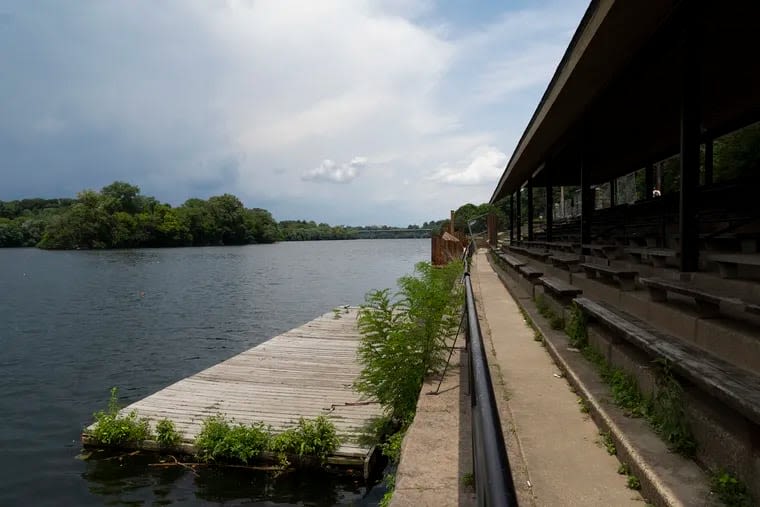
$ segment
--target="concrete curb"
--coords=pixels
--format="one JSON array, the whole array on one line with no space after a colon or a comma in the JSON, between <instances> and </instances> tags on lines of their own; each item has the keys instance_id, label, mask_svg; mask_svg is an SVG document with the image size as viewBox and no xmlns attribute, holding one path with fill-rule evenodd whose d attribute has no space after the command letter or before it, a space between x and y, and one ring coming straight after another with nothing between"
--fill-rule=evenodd
<instances>
[{"instance_id":1,"label":"concrete curb","mask_svg":"<svg viewBox=\"0 0 760 507\"><path fill-rule=\"evenodd\" d=\"M709 477L692 461L670 452L665 445L654 433L645 421L625 416L619 408L602 398L609 390L601 381L597 373L583 357L571 348L564 332L552 330L547 320L539 314L530 295L497 264L489 253L486 258L506 289L524 312L530 325L542 335L547 350L576 393L584 399L589 407L589 414L600 429L609 433L616 445L618 459L629 466L632 473L641 481L641 493L651 503L658 506L720 506L709 490ZM640 436L646 433L649 458L629 436L631 428ZM667 459L651 459L653 452ZM671 473L670 469L679 470L676 474ZM678 482L685 477L686 483Z\"/></svg>"}]
</instances>

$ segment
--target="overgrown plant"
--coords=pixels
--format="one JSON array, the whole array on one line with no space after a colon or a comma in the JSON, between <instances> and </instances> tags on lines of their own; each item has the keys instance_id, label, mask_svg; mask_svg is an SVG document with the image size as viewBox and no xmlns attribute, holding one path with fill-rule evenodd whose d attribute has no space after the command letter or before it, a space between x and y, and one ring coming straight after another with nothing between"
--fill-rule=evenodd
<instances>
[{"instance_id":1,"label":"overgrown plant","mask_svg":"<svg viewBox=\"0 0 760 507\"><path fill-rule=\"evenodd\" d=\"M755 505L746 485L724 469L714 473L711 479L711 491L717 495L721 502L730 507L751 507Z\"/></svg>"},{"instance_id":2,"label":"overgrown plant","mask_svg":"<svg viewBox=\"0 0 760 507\"><path fill-rule=\"evenodd\" d=\"M316 458L324 463L329 455L339 448L340 442L334 424L322 415L311 420L303 418L299 419L297 426L272 437L267 449L277 455L281 462L285 463L288 456L294 455L300 457L308 456Z\"/></svg>"},{"instance_id":3,"label":"overgrown plant","mask_svg":"<svg viewBox=\"0 0 760 507\"><path fill-rule=\"evenodd\" d=\"M134 410L125 415L119 415L118 392L118 387L113 387L110 392L110 396L107 410L94 413L96 424L90 435L96 442L105 446L119 446L128 443L135 443L153 438L147 418L140 418Z\"/></svg>"},{"instance_id":4,"label":"overgrown plant","mask_svg":"<svg viewBox=\"0 0 760 507\"><path fill-rule=\"evenodd\" d=\"M654 362L658 367L655 392L650 400L649 409L649 420L655 429L673 450L687 456L695 455L697 445L690 428L685 407L683 389L673 374L671 364L665 360L658 360Z\"/></svg>"},{"instance_id":5,"label":"overgrown plant","mask_svg":"<svg viewBox=\"0 0 760 507\"><path fill-rule=\"evenodd\" d=\"M170 420L165 418L159 421L156 425L156 439L159 445L163 448L172 448L177 446L181 441L181 435L176 429L174 423Z\"/></svg>"},{"instance_id":6,"label":"overgrown plant","mask_svg":"<svg viewBox=\"0 0 760 507\"><path fill-rule=\"evenodd\" d=\"M256 423L249 425L238 424L234 426L222 416L218 415L207 418L204 422L203 426L195 441L196 454L200 460L221 462L236 461L247 464L250 460L260 455L268 446L270 439L270 430L262 423Z\"/></svg>"},{"instance_id":7,"label":"overgrown plant","mask_svg":"<svg viewBox=\"0 0 760 507\"><path fill-rule=\"evenodd\" d=\"M565 327L565 331L569 338L569 341L572 346L578 348L583 348L588 342L586 317L582 310L577 304L573 302L570 308L569 317L567 320Z\"/></svg>"},{"instance_id":8,"label":"overgrown plant","mask_svg":"<svg viewBox=\"0 0 760 507\"><path fill-rule=\"evenodd\" d=\"M366 396L376 399L395 420L409 422L414 413L419 392L425 376L441 367L445 360L446 340L457 330L462 304L462 288L455 282L463 270L461 261L455 261L444 267L434 267L429 263L423 262L415 265L415 275L402 277L397 281L400 289L393 298L389 289L371 291L367 295L359 313L359 327L362 337L358 352L359 358L363 368L356 383L357 390Z\"/></svg>"}]
</instances>

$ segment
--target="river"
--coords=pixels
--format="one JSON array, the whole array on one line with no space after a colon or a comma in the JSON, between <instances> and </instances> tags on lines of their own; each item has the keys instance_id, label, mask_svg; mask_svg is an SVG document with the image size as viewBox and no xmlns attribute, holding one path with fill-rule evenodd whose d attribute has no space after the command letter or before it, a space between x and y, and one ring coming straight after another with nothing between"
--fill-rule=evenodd
<instances>
[{"instance_id":1,"label":"river","mask_svg":"<svg viewBox=\"0 0 760 507\"><path fill-rule=\"evenodd\" d=\"M185 469L149 467L150 457L80 459L79 432L92 421L92 412L106 407L109 387L119 386L121 403L128 404L343 304L361 304L368 289L394 287L396 278L411 272L416 262L429 259L429 239L303 242L231 247L50 252L33 249L0 249L0 506L31 505L168 505L172 504L247 505L348 505L372 503L375 493L356 481L317 473L289 473L277 477L264 473L203 470L197 476Z\"/></svg>"}]
</instances>

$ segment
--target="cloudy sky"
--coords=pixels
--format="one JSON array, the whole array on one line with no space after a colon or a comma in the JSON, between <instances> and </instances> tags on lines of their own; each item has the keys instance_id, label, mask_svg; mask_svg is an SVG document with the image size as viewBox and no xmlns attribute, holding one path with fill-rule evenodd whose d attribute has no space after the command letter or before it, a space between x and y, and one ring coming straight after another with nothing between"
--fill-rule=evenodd
<instances>
[{"instance_id":1,"label":"cloudy sky","mask_svg":"<svg viewBox=\"0 0 760 507\"><path fill-rule=\"evenodd\" d=\"M98 189L115 180L124 180L175 206L189 198L234 193L249 207L267 207L279 220L301 218L351 225L382 223L401 225L446 217L450 208L487 201L588 4L583 0L525 0L517 1L423 0L269 1L217 0L50 1L4 0L0 1L0 199L72 196L84 187Z\"/></svg>"}]
</instances>

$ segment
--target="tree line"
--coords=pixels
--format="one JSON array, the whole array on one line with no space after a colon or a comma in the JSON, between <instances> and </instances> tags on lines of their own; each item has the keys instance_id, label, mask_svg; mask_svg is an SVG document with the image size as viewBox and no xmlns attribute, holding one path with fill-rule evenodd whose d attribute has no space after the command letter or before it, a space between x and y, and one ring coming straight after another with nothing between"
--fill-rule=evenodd
<instances>
[{"instance_id":1,"label":"tree line","mask_svg":"<svg viewBox=\"0 0 760 507\"><path fill-rule=\"evenodd\" d=\"M87 249L236 245L282 241L358 239L362 228L335 226L303 220L276 221L268 210L260 208L246 208L235 195L225 194L204 199L190 198L177 208L159 201L153 197L142 195L138 186L118 181L104 187L100 191L86 190L79 193L76 199L26 199L0 202L0 247L38 247L46 249Z\"/></svg>"}]
</instances>

